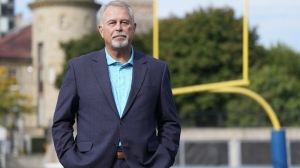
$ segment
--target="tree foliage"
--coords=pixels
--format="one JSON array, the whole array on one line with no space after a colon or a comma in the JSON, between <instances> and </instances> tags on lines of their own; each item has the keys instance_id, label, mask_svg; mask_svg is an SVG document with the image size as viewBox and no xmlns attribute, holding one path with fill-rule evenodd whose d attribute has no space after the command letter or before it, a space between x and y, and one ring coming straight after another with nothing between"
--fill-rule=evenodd
<instances>
[{"instance_id":1,"label":"tree foliage","mask_svg":"<svg viewBox=\"0 0 300 168\"><path fill-rule=\"evenodd\" d=\"M172 76L172 87L179 87L211 83L238 79L242 79L242 18L235 18L233 9L225 8L217 9L209 8L207 9L200 9L192 13L188 14L183 18L173 18L161 21L160 28L160 44L161 58L170 64L170 69ZM196 93L194 94L180 95L175 98L179 111L183 112L219 110L226 110L225 106L232 96L230 95L225 95L206 93ZM254 28L249 33L251 56L255 55L257 51L255 47L258 37Z\"/></svg>"},{"instance_id":2,"label":"tree foliage","mask_svg":"<svg viewBox=\"0 0 300 168\"><path fill-rule=\"evenodd\" d=\"M16 78L9 76L9 73L7 69L3 67L0 67L0 116L3 120L0 121L0 125L1 124L9 128L13 128L15 125L16 120L22 112L23 113L29 113L33 111L33 107L31 104L30 99L26 96L17 91L13 91L12 92L11 87L17 84Z\"/></svg>"},{"instance_id":3,"label":"tree foliage","mask_svg":"<svg viewBox=\"0 0 300 168\"><path fill-rule=\"evenodd\" d=\"M202 84L212 83L231 80L242 79L242 18L235 18L234 11L230 8L212 8L200 9L188 14L184 18L173 17L166 19L160 21L160 47L159 45L160 58L168 63L171 76L172 88ZM296 102L299 100L300 92L297 88L299 81L300 72L299 61L299 54L288 47L280 43L269 50L257 44L258 36L255 27L249 29L249 75L251 83L249 89L253 90L266 99L278 114L280 120L283 125L298 125L300 104ZM207 115L201 115L213 111L222 111L223 126L254 126L261 125L270 126L270 121L258 103L251 99L242 95L226 94L221 94L201 92L192 94L181 95L175 96L175 101L180 116L186 116L196 112L198 117L191 117L184 122L188 125L199 126L210 126L209 122L217 120L216 117L212 117ZM77 41L71 41L62 45L66 55L66 62L72 57L81 55L104 47L104 43L99 34L95 32ZM152 56L152 30L149 33L136 35L133 44L134 48ZM63 74L57 81L57 86L60 86Z\"/></svg>"},{"instance_id":4,"label":"tree foliage","mask_svg":"<svg viewBox=\"0 0 300 168\"><path fill-rule=\"evenodd\" d=\"M295 126L299 124L300 110L300 104L298 103L300 98L299 81L300 83L300 66L299 68L300 60L300 54L295 52L290 48L282 44L278 43L277 46L274 46L270 49L265 51L264 55L259 58L255 64L250 67L250 78L251 84L249 88L254 91L262 95L275 111L282 125L287 126ZM253 111L258 111L264 113L260 106L256 102L252 101L247 98L240 96L236 96L236 98L231 100L227 103L227 110L230 111L252 111L252 115L248 115L249 120L258 116L254 114L253 115ZM250 121L244 124L240 123L244 121L238 119L229 113L228 125L232 125L236 124L241 125L249 125ZM265 115L263 115L263 121L262 125L270 125L268 117Z\"/></svg>"}]
</instances>

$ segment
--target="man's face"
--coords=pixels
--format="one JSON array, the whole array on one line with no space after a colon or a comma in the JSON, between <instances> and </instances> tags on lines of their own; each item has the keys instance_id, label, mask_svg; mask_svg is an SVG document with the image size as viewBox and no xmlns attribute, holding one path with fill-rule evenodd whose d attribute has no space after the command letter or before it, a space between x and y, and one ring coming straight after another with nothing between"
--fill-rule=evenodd
<instances>
[{"instance_id":1,"label":"man's face","mask_svg":"<svg viewBox=\"0 0 300 168\"><path fill-rule=\"evenodd\" d=\"M109 6L106 10L104 14L103 21L103 26L99 26L99 31L102 37L105 41L107 47L111 47L115 49L118 49L126 47L130 45L133 39L134 34L135 32L136 24L133 24L127 8L123 7Z\"/></svg>"}]
</instances>

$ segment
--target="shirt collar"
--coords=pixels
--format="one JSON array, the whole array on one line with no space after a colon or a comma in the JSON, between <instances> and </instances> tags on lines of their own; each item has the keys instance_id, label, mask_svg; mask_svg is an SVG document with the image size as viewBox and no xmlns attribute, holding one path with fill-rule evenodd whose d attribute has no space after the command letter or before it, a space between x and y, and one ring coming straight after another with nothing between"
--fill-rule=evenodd
<instances>
[{"instance_id":1,"label":"shirt collar","mask_svg":"<svg viewBox=\"0 0 300 168\"><path fill-rule=\"evenodd\" d=\"M106 59L107 61L107 65L111 65L117 62L119 61L114 60L109 54L106 49L105 47ZM129 64L133 65L134 51L132 46L131 48L131 54L130 58L126 64L123 65Z\"/></svg>"}]
</instances>

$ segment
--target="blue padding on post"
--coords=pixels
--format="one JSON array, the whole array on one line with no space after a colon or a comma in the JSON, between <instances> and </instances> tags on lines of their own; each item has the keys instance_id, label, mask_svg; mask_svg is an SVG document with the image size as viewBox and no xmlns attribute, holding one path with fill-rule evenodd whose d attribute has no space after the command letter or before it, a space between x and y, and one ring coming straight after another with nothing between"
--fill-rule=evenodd
<instances>
[{"instance_id":1,"label":"blue padding on post","mask_svg":"<svg viewBox=\"0 0 300 168\"><path fill-rule=\"evenodd\" d=\"M286 144L285 131L283 130L272 130L271 144L271 148L273 165L274 168L288 168L287 159Z\"/></svg>"}]
</instances>

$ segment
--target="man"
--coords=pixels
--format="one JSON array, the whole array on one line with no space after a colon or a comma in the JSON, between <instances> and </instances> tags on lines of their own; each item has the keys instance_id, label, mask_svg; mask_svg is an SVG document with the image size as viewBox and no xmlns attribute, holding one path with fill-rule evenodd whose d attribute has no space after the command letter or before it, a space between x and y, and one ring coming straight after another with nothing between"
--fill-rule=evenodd
<instances>
[{"instance_id":1,"label":"man","mask_svg":"<svg viewBox=\"0 0 300 168\"><path fill-rule=\"evenodd\" d=\"M169 72L167 64L134 50L131 45L136 27L132 8L127 3L120 1L113 1L101 7L100 12L100 22L99 31L105 42L105 48L101 50L70 60L59 95L53 122L52 131L55 147L59 160L65 168L123 168L127 167L134 168L167 168L172 166L178 149L181 129L178 120L171 89ZM77 124L77 134L75 140L73 136L73 126L76 118Z\"/></svg>"}]
</instances>

